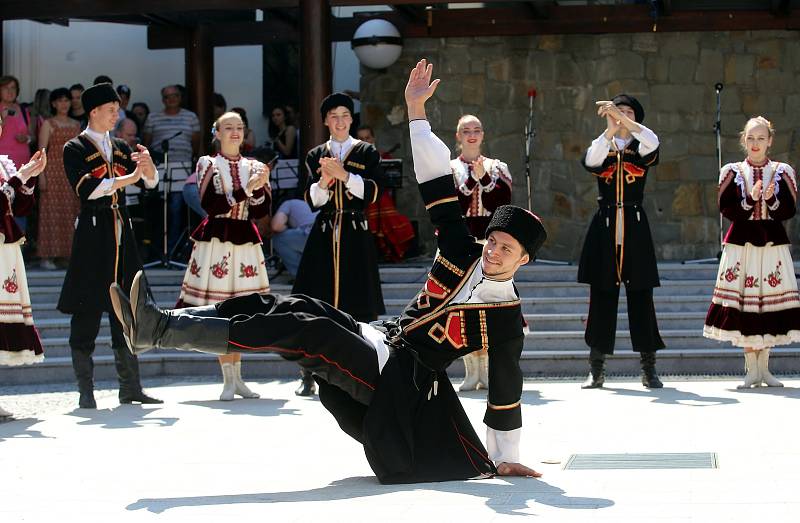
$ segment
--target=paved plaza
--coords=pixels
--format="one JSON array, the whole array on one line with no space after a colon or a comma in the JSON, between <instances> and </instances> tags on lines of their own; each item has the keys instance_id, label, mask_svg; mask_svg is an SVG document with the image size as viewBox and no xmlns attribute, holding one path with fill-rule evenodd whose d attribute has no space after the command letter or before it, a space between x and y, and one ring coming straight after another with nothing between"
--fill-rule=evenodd
<instances>
[{"instance_id":1,"label":"paved plaza","mask_svg":"<svg viewBox=\"0 0 800 523\"><path fill-rule=\"evenodd\" d=\"M541 479L513 478L383 487L374 479L359 445L343 434L317 399L295 398L293 381L254 382L261 399L220 402L218 382L163 378L149 381L148 391L165 400L164 406L119 406L111 383L100 384L97 411L74 410L77 398L71 384L0 388L0 405L18 414L17 419L0 424L0 522L204 522L519 521L525 516L548 522L726 522L750 521L795 522L800 520L800 416L800 379L784 379L786 388L737 391L737 381L717 379L697 380L667 379L665 389L648 391L632 380L610 381L604 390L580 391L577 381L526 381L524 395L522 461L545 474ZM572 454L661 453L702 453L717 453L717 469L564 470ZM481 435L485 392L460 394L470 417Z\"/></svg>"}]
</instances>

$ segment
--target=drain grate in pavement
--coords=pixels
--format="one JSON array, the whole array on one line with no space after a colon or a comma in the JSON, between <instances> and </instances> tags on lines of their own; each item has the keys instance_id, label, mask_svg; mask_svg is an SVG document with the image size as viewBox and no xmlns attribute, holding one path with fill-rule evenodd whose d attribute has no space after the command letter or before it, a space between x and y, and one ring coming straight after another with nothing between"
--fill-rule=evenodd
<instances>
[{"instance_id":1,"label":"drain grate in pavement","mask_svg":"<svg viewBox=\"0 0 800 523\"><path fill-rule=\"evenodd\" d=\"M618 469L711 469L718 468L718 459L716 453L632 453L630 454L575 454L570 457L565 466L564 470L595 470Z\"/></svg>"}]
</instances>

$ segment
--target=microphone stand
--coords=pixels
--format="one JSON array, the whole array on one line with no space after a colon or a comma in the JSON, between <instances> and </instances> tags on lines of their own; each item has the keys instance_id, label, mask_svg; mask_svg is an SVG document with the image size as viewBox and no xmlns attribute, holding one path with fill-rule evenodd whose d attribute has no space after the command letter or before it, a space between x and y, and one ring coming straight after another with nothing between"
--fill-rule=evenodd
<instances>
[{"instance_id":1,"label":"microphone stand","mask_svg":"<svg viewBox=\"0 0 800 523\"><path fill-rule=\"evenodd\" d=\"M716 154L718 162L718 168L717 173L721 172L722 165L721 150L721 92L724 86L722 83L715 84L716 100L716 120L713 128L716 138ZM681 263L685 264L716 263L721 259L722 249L724 238L723 221L723 217L720 211L719 216L719 249L716 257L691 260L686 260Z\"/></svg>"},{"instance_id":2,"label":"microphone stand","mask_svg":"<svg viewBox=\"0 0 800 523\"><path fill-rule=\"evenodd\" d=\"M164 156L164 177L162 181L162 222L163 226L162 243L162 254L160 260L154 261L143 265L143 268L159 267L169 269L186 269L187 265L173 260L171 258L168 247L168 202L171 191L172 181L171 169L169 163L169 142L182 133L180 131L173 136L162 141L161 145Z\"/></svg>"},{"instance_id":3,"label":"microphone stand","mask_svg":"<svg viewBox=\"0 0 800 523\"><path fill-rule=\"evenodd\" d=\"M536 96L536 89L533 88L528 91L529 105L529 112L524 131L525 137L525 171L527 191L527 209L532 212L532 184L531 161L533 142L535 136L534 119L534 100ZM571 265L571 262L557 260L535 259L536 262L549 265Z\"/></svg>"}]
</instances>

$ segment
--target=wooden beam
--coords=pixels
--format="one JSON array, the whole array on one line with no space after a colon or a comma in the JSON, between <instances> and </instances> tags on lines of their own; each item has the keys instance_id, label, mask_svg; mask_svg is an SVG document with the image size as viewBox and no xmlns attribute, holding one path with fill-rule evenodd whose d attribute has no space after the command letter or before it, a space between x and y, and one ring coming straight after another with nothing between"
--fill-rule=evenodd
<instances>
[{"instance_id":1,"label":"wooden beam","mask_svg":"<svg viewBox=\"0 0 800 523\"><path fill-rule=\"evenodd\" d=\"M328 134L317 109L323 98L332 92L332 75L330 31L331 11L327 0L301 0L301 18L302 36L300 48L301 56L301 102L300 141L299 158L302 160L311 148L327 139ZM301 176L301 184L306 180Z\"/></svg>"},{"instance_id":2,"label":"wooden beam","mask_svg":"<svg viewBox=\"0 0 800 523\"><path fill-rule=\"evenodd\" d=\"M791 4L790 0L770 0L770 10L773 15L778 16L786 16L790 14L791 10Z\"/></svg>"},{"instance_id":3,"label":"wooden beam","mask_svg":"<svg viewBox=\"0 0 800 523\"><path fill-rule=\"evenodd\" d=\"M190 106L197 115L200 123L201 139L199 155L205 154L210 150L211 138L211 127L213 116L214 68L214 50L210 38L211 29L205 25L199 25L191 30L187 35L186 44L185 77L190 100Z\"/></svg>"},{"instance_id":4,"label":"wooden beam","mask_svg":"<svg viewBox=\"0 0 800 523\"><path fill-rule=\"evenodd\" d=\"M399 28L404 38L479 36L514 36L540 34L590 34L652 32L653 22L649 5L570 7L552 6L546 19L535 18L528 5L520 4L514 7L474 9L435 9L430 12L432 24L429 29L425 20L411 21L396 12L385 12L374 16L391 21ZM795 10L783 16L775 16L767 10L749 11L689 11L679 10L659 18L658 32L691 31L777 30L800 30L800 12ZM300 41L298 29L281 20L266 20L262 22L237 22L216 25L210 36L213 46L254 45L283 41ZM148 45L152 50L183 47L183 34L179 29L151 26L148 29ZM330 36L332 41L349 41L357 27L370 17L330 18Z\"/></svg>"}]
</instances>

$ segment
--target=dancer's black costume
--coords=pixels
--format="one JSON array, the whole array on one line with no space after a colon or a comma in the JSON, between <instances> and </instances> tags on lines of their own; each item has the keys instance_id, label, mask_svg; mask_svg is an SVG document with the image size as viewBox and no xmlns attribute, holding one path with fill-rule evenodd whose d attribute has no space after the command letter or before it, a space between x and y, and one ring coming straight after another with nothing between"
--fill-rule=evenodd
<instances>
[{"instance_id":1,"label":"dancer's black costume","mask_svg":"<svg viewBox=\"0 0 800 523\"><path fill-rule=\"evenodd\" d=\"M351 316L322 301L300 295L256 294L227 300L213 306L162 312L148 302L146 287L137 280L132 289L132 307L120 307L134 351L145 350L151 346L184 348L216 353L239 352L274 352L312 371L320 386L320 398L344 431L363 444L368 461L382 483L396 483L466 479L497 473L495 463L517 463L521 421L522 374L518 363L523 345L522 312L512 280L494 281L483 275L481 247L469 233L463 219L448 164L450 151L431 131L427 121L419 120L410 122L415 167L421 193L438 234L439 253L421 290L395 321L377 327L355 321ZM491 378L486 415L488 453L467 417L444 370L454 359L481 348L489 348ZM531 212L507 205L498 209L487 232L500 229L518 239L532 258L547 235L539 220ZM118 299L125 301L124 293L117 292Z\"/></svg>"}]
</instances>

